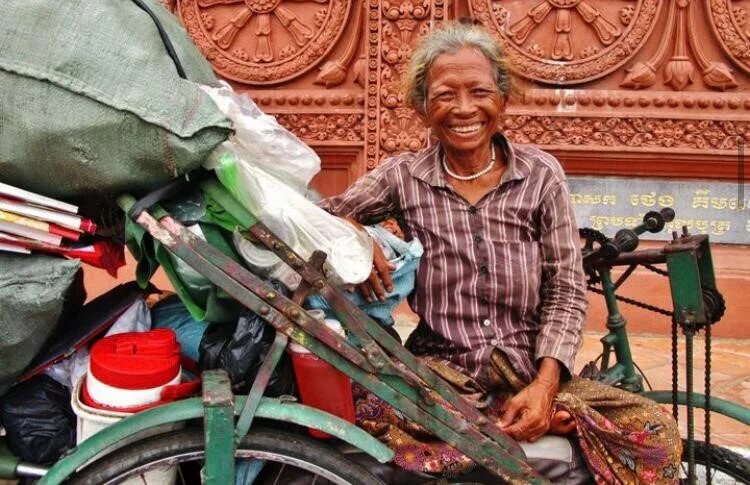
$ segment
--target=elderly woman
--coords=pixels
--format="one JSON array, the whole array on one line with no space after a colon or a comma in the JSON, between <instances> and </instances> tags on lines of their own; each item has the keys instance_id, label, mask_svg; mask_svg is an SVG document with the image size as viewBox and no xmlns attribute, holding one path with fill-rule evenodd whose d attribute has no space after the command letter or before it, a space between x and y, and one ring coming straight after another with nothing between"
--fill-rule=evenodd
<instances>
[{"instance_id":1,"label":"elderly woman","mask_svg":"<svg viewBox=\"0 0 750 485\"><path fill-rule=\"evenodd\" d=\"M668 413L645 399L594 382L572 377L574 360L581 341L586 304L578 234L563 171L555 157L535 147L511 144L499 130L510 89L510 77L498 43L479 26L453 22L426 37L413 55L407 77L407 99L438 142L425 149L393 157L354 183L345 193L322 203L331 212L363 223L394 215L401 221L407 238L419 238L425 250L417 272L417 287L408 301L421 320L405 345L489 414L498 419L504 431L517 440L532 442L549 433L576 434L588 466L597 481L607 483L675 483L681 444L675 423ZM396 449L396 461L409 470L454 474L470 470L473 465L465 456L434 440L371 395L361 395L358 404L359 423ZM391 285L388 264L376 248L375 267L364 294L381 298Z\"/></svg>"}]
</instances>

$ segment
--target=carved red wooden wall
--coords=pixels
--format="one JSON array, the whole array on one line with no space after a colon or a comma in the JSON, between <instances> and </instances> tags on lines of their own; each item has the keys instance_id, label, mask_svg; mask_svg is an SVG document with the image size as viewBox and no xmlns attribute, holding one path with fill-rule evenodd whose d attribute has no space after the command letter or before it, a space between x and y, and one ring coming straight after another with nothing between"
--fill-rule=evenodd
<instances>
[{"instance_id":1,"label":"carved red wooden wall","mask_svg":"<svg viewBox=\"0 0 750 485\"><path fill-rule=\"evenodd\" d=\"M504 130L514 141L538 144L561 157L569 173L736 179L738 145L750 142L750 0L335 0L165 0L165 4L176 13L217 72L319 152L325 164L317 186L324 194L336 193L390 154L422 147L428 140L427 133L409 109L404 107L399 88L406 62L418 39L445 20L466 16L476 18L499 39L512 63L521 92L508 106Z\"/></svg>"}]
</instances>

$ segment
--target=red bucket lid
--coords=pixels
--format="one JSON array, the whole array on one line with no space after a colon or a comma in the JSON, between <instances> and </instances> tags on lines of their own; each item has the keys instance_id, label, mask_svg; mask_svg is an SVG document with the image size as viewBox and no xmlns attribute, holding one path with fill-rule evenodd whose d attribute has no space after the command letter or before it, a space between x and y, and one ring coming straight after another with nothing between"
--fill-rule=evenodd
<instances>
[{"instance_id":1,"label":"red bucket lid","mask_svg":"<svg viewBox=\"0 0 750 485\"><path fill-rule=\"evenodd\" d=\"M134 332L118 334L103 338L91 346L90 371L99 381L114 387L126 389L147 389L162 386L171 381L180 372L180 348L174 332L170 329L158 329L147 332Z\"/></svg>"}]
</instances>

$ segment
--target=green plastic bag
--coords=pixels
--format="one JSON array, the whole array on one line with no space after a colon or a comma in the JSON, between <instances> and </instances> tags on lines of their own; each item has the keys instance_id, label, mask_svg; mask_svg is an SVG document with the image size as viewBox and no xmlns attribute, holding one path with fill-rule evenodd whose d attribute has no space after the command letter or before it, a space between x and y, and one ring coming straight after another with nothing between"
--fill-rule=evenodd
<instances>
[{"instance_id":1,"label":"green plastic bag","mask_svg":"<svg viewBox=\"0 0 750 485\"><path fill-rule=\"evenodd\" d=\"M173 46L188 80L180 78L153 19L131 0L103 1L71 0L3 0L0 19L0 181L57 198L79 201L95 196L112 200L122 192L141 193L163 185L173 178L198 167L217 145L224 141L231 131L231 123L198 86L217 82L209 64L202 56L175 17L154 0L143 0L157 17Z\"/></svg>"},{"instance_id":2,"label":"green plastic bag","mask_svg":"<svg viewBox=\"0 0 750 485\"><path fill-rule=\"evenodd\" d=\"M141 287L145 288L156 270L161 266L173 287L175 292L195 320L217 323L236 322L241 306L229 295L172 253L129 217L126 217L125 226L126 245L136 261L136 280ZM187 223L182 216L192 216L192 223L199 228L199 234L214 247L238 263L239 258L231 244L226 238L221 226L228 227L232 220L227 216L223 217L223 224L216 224L216 218L209 216L205 207L202 194L197 194L200 200L199 207L193 207L190 211L174 210L180 203L173 204L169 213L179 221ZM134 200L126 196L120 198L119 202L124 210L129 210ZM150 211L158 218L166 214L163 209L156 207ZM180 200L191 197L192 194L185 193ZM195 205L192 200L181 205Z\"/></svg>"}]
</instances>

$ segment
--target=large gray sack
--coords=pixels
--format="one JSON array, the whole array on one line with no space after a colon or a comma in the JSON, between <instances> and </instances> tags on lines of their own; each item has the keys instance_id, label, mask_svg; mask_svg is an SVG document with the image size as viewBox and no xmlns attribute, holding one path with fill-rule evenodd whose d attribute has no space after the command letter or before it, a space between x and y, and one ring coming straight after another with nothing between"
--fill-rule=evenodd
<instances>
[{"instance_id":1,"label":"large gray sack","mask_svg":"<svg viewBox=\"0 0 750 485\"><path fill-rule=\"evenodd\" d=\"M18 255L0 252L0 397L7 390L40 350L59 322L64 309L74 312L75 308L65 308L68 303L74 307L84 302L76 301L80 296L75 291L71 292L80 264L79 260L70 260L42 254Z\"/></svg>"},{"instance_id":2,"label":"large gray sack","mask_svg":"<svg viewBox=\"0 0 750 485\"><path fill-rule=\"evenodd\" d=\"M173 45L188 80L180 78L152 19L131 0L3 0L0 18L0 181L57 198L83 200L94 193L112 198L124 191L137 193L152 189L187 171L198 167L212 150L229 136L230 123L196 84L217 84L211 68L175 17L154 0L143 0L157 16Z\"/></svg>"}]
</instances>

